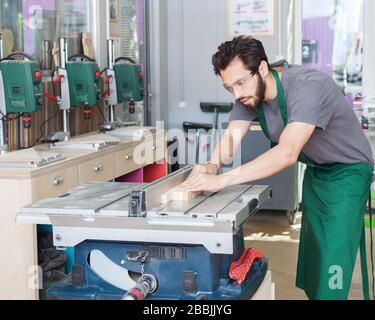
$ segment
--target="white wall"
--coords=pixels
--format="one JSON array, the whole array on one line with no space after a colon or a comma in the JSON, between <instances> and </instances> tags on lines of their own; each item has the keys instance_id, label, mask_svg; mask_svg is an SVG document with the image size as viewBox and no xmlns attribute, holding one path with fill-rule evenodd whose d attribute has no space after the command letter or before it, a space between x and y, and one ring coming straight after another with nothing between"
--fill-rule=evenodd
<instances>
[{"instance_id":1,"label":"white wall","mask_svg":"<svg viewBox=\"0 0 375 320\"><path fill-rule=\"evenodd\" d=\"M169 94L168 79L168 54L167 41L168 27L167 10L168 0L155 0L149 2L149 41L150 63L150 85L149 89L151 96L149 99L148 113L148 117L150 121L149 125L155 125L157 121L164 121L167 126L168 122L168 98Z\"/></svg>"},{"instance_id":2,"label":"white wall","mask_svg":"<svg viewBox=\"0 0 375 320\"><path fill-rule=\"evenodd\" d=\"M229 39L227 32L227 0L152 0L154 8L158 2L164 4L158 6L159 18L152 12L153 19L151 27L154 31L158 28L162 30L159 37L152 35L153 40L151 48L152 56L151 68L161 69L154 71L154 79L162 82L154 84L152 90L154 95L153 104L156 106L154 120L164 120L169 128L181 128L184 121L212 123L212 115L202 113L199 106L200 102L233 102L232 98L222 87L221 80L214 75L211 59L220 44ZM275 20L276 36L262 39L271 63L279 52L278 29L278 0L274 0L276 4ZM289 5L289 0L281 0L282 6L282 19L281 23L282 47L281 51L286 57L287 45L286 40L287 20ZM152 62L160 62L158 54L168 58L162 68ZM167 94L168 99L161 98L160 93ZM186 108L180 108L181 102L185 102ZM220 120L226 119L229 115L223 115Z\"/></svg>"},{"instance_id":3,"label":"white wall","mask_svg":"<svg viewBox=\"0 0 375 320\"><path fill-rule=\"evenodd\" d=\"M325 16L330 16L334 14L335 6L335 0L320 0L316 1L304 1L303 4L303 18L309 18Z\"/></svg>"}]
</instances>

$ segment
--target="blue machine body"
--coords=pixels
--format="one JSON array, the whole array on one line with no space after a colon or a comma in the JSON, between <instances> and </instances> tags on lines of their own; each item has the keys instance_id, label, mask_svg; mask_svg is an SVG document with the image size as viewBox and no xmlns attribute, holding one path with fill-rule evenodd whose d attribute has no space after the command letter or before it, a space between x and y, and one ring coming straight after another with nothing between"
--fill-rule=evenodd
<instances>
[{"instance_id":1,"label":"blue machine body","mask_svg":"<svg viewBox=\"0 0 375 320\"><path fill-rule=\"evenodd\" d=\"M97 249L107 256L111 261L135 274L140 275L143 269L144 273L153 275L157 278L158 284L157 290L145 299L150 300L248 300L254 295L264 280L268 267L268 260L265 258L255 261L245 281L240 285L229 279L229 271L231 263L239 259L244 251L244 243L242 230L238 235L234 235L234 255L227 255L211 254L204 246L152 244L138 243L106 242L86 241L75 247L75 260L72 273L53 287L48 290L47 297L51 300L114 300L121 299L126 292L108 283L99 277L90 267L90 252ZM127 261L127 257L136 255L141 252L149 252L149 259L143 263L139 261Z\"/></svg>"}]
</instances>

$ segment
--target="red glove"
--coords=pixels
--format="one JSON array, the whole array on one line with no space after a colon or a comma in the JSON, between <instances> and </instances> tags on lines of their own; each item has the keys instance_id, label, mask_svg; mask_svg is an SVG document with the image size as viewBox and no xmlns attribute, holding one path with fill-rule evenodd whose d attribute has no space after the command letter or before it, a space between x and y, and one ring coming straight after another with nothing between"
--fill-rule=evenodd
<instances>
[{"instance_id":1,"label":"red glove","mask_svg":"<svg viewBox=\"0 0 375 320\"><path fill-rule=\"evenodd\" d=\"M256 249L247 249L240 259L237 261L232 263L230 268L229 275L231 279L237 281L237 284L240 285L243 283L254 261L258 259L262 259L263 257L262 253Z\"/></svg>"}]
</instances>

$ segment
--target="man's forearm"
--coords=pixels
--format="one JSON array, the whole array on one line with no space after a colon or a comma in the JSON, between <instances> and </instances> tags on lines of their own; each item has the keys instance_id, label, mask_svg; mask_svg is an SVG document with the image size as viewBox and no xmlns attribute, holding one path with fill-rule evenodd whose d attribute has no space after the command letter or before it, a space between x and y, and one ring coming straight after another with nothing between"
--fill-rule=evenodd
<instances>
[{"instance_id":1,"label":"man's forearm","mask_svg":"<svg viewBox=\"0 0 375 320\"><path fill-rule=\"evenodd\" d=\"M285 169L294 165L298 160L291 154L289 149L281 146L277 146L264 154L260 156L253 161L240 167L233 170L222 175L228 177L228 186L241 184L249 182L255 181L269 177L280 172Z\"/></svg>"},{"instance_id":2,"label":"man's forearm","mask_svg":"<svg viewBox=\"0 0 375 320\"><path fill-rule=\"evenodd\" d=\"M230 138L225 138L227 139L222 139L216 147L210 161L211 164L215 164L216 165L220 168L225 164L231 161L231 160L233 156L231 152L232 146L230 142Z\"/></svg>"},{"instance_id":3,"label":"man's forearm","mask_svg":"<svg viewBox=\"0 0 375 320\"><path fill-rule=\"evenodd\" d=\"M239 145L241 142L241 137L236 138L232 133L228 133L224 135L224 136L216 147L213 153L211 158L210 163L217 165L220 169L223 165L230 163L232 161L233 157L237 150Z\"/></svg>"}]
</instances>

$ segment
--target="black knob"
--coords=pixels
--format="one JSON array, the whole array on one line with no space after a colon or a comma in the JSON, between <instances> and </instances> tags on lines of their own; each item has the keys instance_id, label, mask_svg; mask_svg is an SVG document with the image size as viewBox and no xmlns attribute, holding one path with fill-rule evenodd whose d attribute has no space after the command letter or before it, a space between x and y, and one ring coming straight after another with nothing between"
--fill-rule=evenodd
<instances>
[{"instance_id":1,"label":"black knob","mask_svg":"<svg viewBox=\"0 0 375 320\"><path fill-rule=\"evenodd\" d=\"M37 105L42 106L43 106L44 102L44 101L43 97L39 96L41 97L38 97L36 101Z\"/></svg>"}]
</instances>

